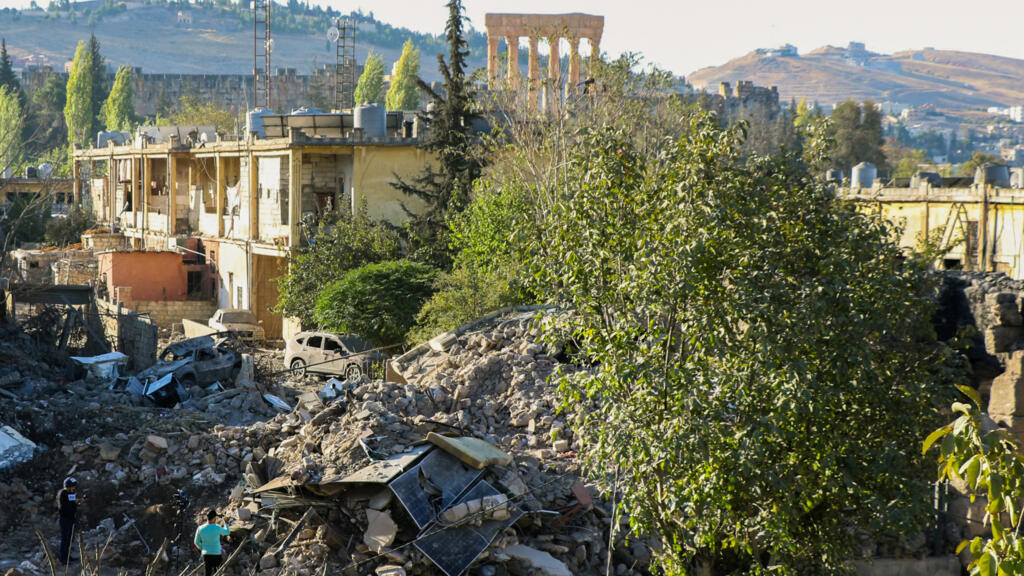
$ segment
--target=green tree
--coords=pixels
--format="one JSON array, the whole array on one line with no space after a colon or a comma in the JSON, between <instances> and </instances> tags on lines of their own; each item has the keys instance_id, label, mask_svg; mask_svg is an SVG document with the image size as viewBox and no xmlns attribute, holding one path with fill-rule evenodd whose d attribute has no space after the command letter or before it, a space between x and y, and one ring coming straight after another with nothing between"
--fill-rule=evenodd
<instances>
[{"instance_id":1,"label":"green tree","mask_svg":"<svg viewBox=\"0 0 1024 576\"><path fill-rule=\"evenodd\" d=\"M359 105L367 103L381 103L383 94L383 86L384 64L381 56L370 51L364 64L364 70L358 81L354 94L355 103Z\"/></svg>"},{"instance_id":2,"label":"green tree","mask_svg":"<svg viewBox=\"0 0 1024 576\"><path fill-rule=\"evenodd\" d=\"M421 98L420 90L417 83L419 76L420 67L419 62L420 54L410 38L404 43L401 55L396 65L386 97L386 105L388 110L402 111L407 110L419 110Z\"/></svg>"},{"instance_id":3,"label":"green tree","mask_svg":"<svg viewBox=\"0 0 1024 576\"><path fill-rule=\"evenodd\" d=\"M7 51L5 39L0 38L0 88L6 87L8 91L19 96L21 106L25 106L25 96L19 81L13 69L12 63Z\"/></svg>"},{"instance_id":4,"label":"green tree","mask_svg":"<svg viewBox=\"0 0 1024 576\"><path fill-rule=\"evenodd\" d=\"M113 87L103 109L107 130L116 130L127 131L132 129L137 122L134 106L133 75L132 69L128 66L121 66L117 73Z\"/></svg>"},{"instance_id":5,"label":"green tree","mask_svg":"<svg viewBox=\"0 0 1024 576\"><path fill-rule=\"evenodd\" d=\"M865 101L859 104L853 100L847 100L836 106L831 115L831 124L836 145L835 151L832 157L832 167L843 170L846 175L850 175L852 167L862 162L871 162L880 172L886 170L887 164L883 149L884 139L881 123L881 114L873 102Z\"/></svg>"},{"instance_id":6,"label":"green tree","mask_svg":"<svg viewBox=\"0 0 1024 576\"><path fill-rule=\"evenodd\" d=\"M415 315L422 305L431 295L437 271L429 265L405 260L396 260L362 266L347 273L339 280L326 287L316 301L315 316L318 324L327 330L355 334L368 341L381 345L388 345L402 342L406 334L415 323Z\"/></svg>"},{"instance_id":7,"label":"green tree","mask_svg":"<svg viewBox=\"0 0 1024 576\"><path fill-rule=\"evenodd\" d=\"M68 78L64 114L70 143L84 146L92 140L94 133L94 118L92 104L93 90L92 55L84 42L79 42Z\"/></svg>"},{"instance_id":8,"label":"green tree","mask_svg":"<svg viewBox=\"0 0 1024 576\"><path fill-rule=\"evenodd\" d=\"M449 216L462 210L468 202L474 181L480 176L484 160L475 144L472 109L474 94L465 74L468 49L463 29L463 9L461 0L448 0L449 16L446 25L446 40L448 48L448 62L443 55L438 55L439 70L444 80L442 96L421 80L417 82L434 103L433 111L421 116L429 132L423 148L437 155L437 166L429 165L412 183L399 179L395 185L399 190L427 201L429 205L424 213L415 217L409 227L415 259L432 262L440 268L450 268L451 254L448 247L446 222Z\"/></svg>"},{"instance_id":9,"label":"green tree","mask_svg":"<svg viewBox=\"0 0 1024 576\"><path fill-rule=\"evenodd\" d=\"M17 94L5 86L0 86L0 171L6 168L18 169L21 162L23 153L22 129L23 125L23 115Z\"/></svg>"},{"instance_id":10,"label":"green tree","mask_svg":"<svg viewBox=\"0 0 1024 576\"><path fill-rule=\"evenodd\" d=\"M100 44L94 33L90 35L88 46L90 56L89 70L92 80L91 85L92 89L91 98L93 125L97 129L104 124L103 107L108 96L108 89L106 67L104 60L100 52Z\"/></svg>"},{"instance_id":11,"label":"green tree","mask_svg":"<svg viewBox=\"0 0 1024 576\"><path fill-rule=\"evenodd\" d=\"M214 126L218 133L232 134L238 126L237 114L233 111L223 107L212 101L202 101L194 95L187 94L180 97L177 108L172 112L168 121L171 125L188 126Z\"/></svg>"},{"instance_id":12,"label":"green tree","mask_svg":"<svg viewBox=\"0 0 1024 576\"><path fill-rule=\"evenodd\" d=\"M315 326L314 306L323 288L342 278L346 272L367 264L398 258L400 253L399 235L384 224L371 221L366 214L366 207L362 206L355 214L342 213L334 219L325 219L320 222L307 247L302 248L292 257L288 271L278 282L279 295L276 310L288 316L299 318L303 325Z\"/></svg>"},{"instance_id":13,"label":"green tree","mask_svg":"<svg viewBox=\"0 0 1024 576\"><path fill-rule=\"evenodd\" d=\"M65 122L64 113L66 102L66 85L57 74L50 74L43 85L32 94L29 106L30 113L25 121L28 125L26 143L28 154L32 157L37 157L57 147L62 147L68 143L67 130Z\"/></svg>"},{"instance_id":14,"label":"green tree","mask_svg":"<svg viewBox=\"0 0 1024 576\"><path fill-rule=\"evenodd\" d=\"M998 156L978 151L974 151L970 159L960 165L957 172L961 176L975 176L977 169L987 164L993 164L1006 165L1005 160Z\"/></svg>"},{"instance_id":15,"label":"green tree","mask_svg":"<svg viewBox=\"0 0 1024 576\"><path fill-rule=\"evenodd\" d=\"M968 567L970 575L1011 575L1024 573L1024 541L1018 536L1022 518L1020 513L1024 508L1024 458L1020 442L1010 430L986 422L981 409L982 401L976 390L967 386L957 386L970 402L953 402L952 413L959 416L952 422L934 431L925 440L922 452L927 453L932 446L939 446L939 480L947 480L965 486L972 501L979 497L984 498L986 514L982 522L991 528L992 538L977 537L961 542L957 549L957 554L967 547L973 560Z\"/></svg>"},{"instance_id":16,"label":"green tree","mask_svg":"<svg viewBox=\"0 0 1024 576\"><path fill-rule=\"evenodd\" d=\"M922 263L906 261L891 229L881 218L839 201L798 156L741 158L741 133L720 128L715 118L695 111L684 120L683 134L644 151L631 127L590 129L544 188L551 202L534 211L541 235L526 251L539 299L573 311L547 326L553 342L572 341L589 370L560 379L567 409L576 409L575 432L588 470L618 492L634 534L657 534L662 545L657 559L666 574L690 573L700 563L713 574L834 574L846 572L861 533L917 530L929 513L929 466L913 446L935 426L937 403L960 368L949 350L936 343L931 325L933 284ZM822 147L812 139L804 152L809 159L820 158Z\"/></svg>"},{"instance_id":17,"label":"green tree","mask_svg":"<svg viewBox=\"0 0 1024 576\"><path fill-rule=\"evenodd\" d=\"M64 218L54 218L47 224L45 234L46 241L52 245L59 246L64 246L81 242L81 235L87 230L95 226L96 220L92 212L80 204L73 204Z\"/></svg>"}]
</instances>

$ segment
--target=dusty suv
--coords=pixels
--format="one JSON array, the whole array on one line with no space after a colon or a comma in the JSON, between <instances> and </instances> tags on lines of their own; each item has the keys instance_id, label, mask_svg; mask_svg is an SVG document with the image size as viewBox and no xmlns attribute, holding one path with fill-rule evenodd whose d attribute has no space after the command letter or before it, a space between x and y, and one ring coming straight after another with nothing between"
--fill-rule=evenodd
<instances>
[{"instance_id":1,"label":"dusty suv","mask_svg":"<svg viewBox=\"0 0 1024 576\"><path fill-rule=\"evenodd\" d=\"M264 337L264 329L259 323L256 317L251 311L243 309L218 309L208 322L208 326L219 332L232 332L240 339L248 341L262 341Z\"/></svg>"},{"instance_id":2,"label":"dusty suv","mask_svg":"<svg viewBox=\"0 0 1024 576\"><path fill-rule=\"evenodd\" d=\"M349 380L355 380L369 372L371 365L385 360L385 355L378 351L372 351L371 345L353 336L332 334L327 332L301 332L287 342L285 352L285 365L292 369L296 375L301 376L307 372L338 376L342 376Z\"/></svg>"}]
</instances>

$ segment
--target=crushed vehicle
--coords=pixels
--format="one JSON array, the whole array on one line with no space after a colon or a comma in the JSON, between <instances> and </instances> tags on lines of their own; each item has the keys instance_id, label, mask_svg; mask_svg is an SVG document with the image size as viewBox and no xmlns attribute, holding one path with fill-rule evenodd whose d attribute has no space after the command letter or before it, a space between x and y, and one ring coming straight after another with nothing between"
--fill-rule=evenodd
<instances>
[{"instance_id":1,"label":"crushed vehicle","mask_svg":"<svg viewBox=\"0 0 1024 576\"><path fill-rule=\"evenodd\" d=\"M287 342L285 352L285 363L297 376L304 376L307 372L327 375L342 376L348 380L356 380L370 372L372 366L386 360L386 355L373 349L372 345L354 336L334 334L327 332L300 332Z\"/></svg>"},{"instance_id":2,"label":"crushed vehicle","mask_svg":"<svg viewBox=\"0 0 1024 576\"><path fill-rule=\"evenodd\" d=\"M241 355L231 347L227 338L216 339L212 334L180 341L166 347L159 356L156 364L132 376L118 378L111 388L121 388L130 393L146 396L160 406L171 407L190 398L189 389L194 386L205 386L220 382L232 381L241 369Z\"/></svg>"},{"instance_id":3,"label":"crushed vehicle","mask_svg":"<svg viewBox=\"0 0 1024 576\"><path fill-rule=\"evenodd\" d=\"M244 309L229 309L218 309L208 321L208 326L218 332L230 332L236 335L240 339L246 341L262 341L265 337L264 329L252 311Z\"/></svg>"}]
</instances>

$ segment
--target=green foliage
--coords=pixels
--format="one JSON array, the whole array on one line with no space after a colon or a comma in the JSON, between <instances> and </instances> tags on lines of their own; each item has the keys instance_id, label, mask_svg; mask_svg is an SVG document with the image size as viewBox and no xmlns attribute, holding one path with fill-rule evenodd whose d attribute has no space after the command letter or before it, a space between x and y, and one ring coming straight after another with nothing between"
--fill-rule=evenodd
<instances>
[{"instance_id":1,"label":"green foliage","mask_svg":"<svg viewBox=\"0 0 1024 576\"><path fill-rule=\"evenodd\" d=\"M92 103L93 94L92 55L84 42L79 42L72 64L67 83L65 108L64 115L68 133L68 142L82 146L90 142L94 134L94 117Z\"/></svg>"},{"instance_id":2,"label":"green foliage","mask_svg":"<svg viewBox=\"0 0 1024 576\"><path fill-rule=\"evenodd\" d=\"M567 409L576 411L576 430L589 473L615 482L635 534L659 534L663 547L657 559L666 573L688 573L697 557L708 559L713 573L829 574L844 573L861 534L917 529L928 515L930 487L925 460L912 448L935 424L937 401L961 373L954 354L936 343L930 323L933 283L923 269L905 260L888 223L837 200L830 189L810 176L808 164L793 155L742 160L740 132L720 128L714 118L695 111L683 120L682 135L644 149L630 128L586 129L564 164L540 189L550 201L534 211L540 235L526 250L538 298L572 311L546 327L552 340L574 342L591 370L560 379Z\"/></svg>"},{"instance_id":3,"label":"green foliage","mask_svg":"<svg viewBox=\"0 0 1024 576\"><path fill-rule=\"evenodd\" d=\"M1019 536L1021 513L1024 508L1024 455L1019 442L1011 431L997 426L984 425L979 394L969 386L957 386L971 403L953 402L952 413L958 415L954 421L934 431L926 437L923 447L924 454L933 446L939 446L939 480L950 480L966 486L973 500L980 495L986 498L985 524L991 528L992 538L985 539L980 536L960 543L957 553L967 547L973 560L968 567L970 575L1011 575L1024 573L1024 541Z\"/></svg>"},{"instance_id":4,"label":"green foliage","mask_svg":"<svg viewBox=\"0 0 1024 576\"><path fill-rule=\"evenodd\" d=\"M66 85L57 74L50 74L47 78L45 84L32 94L29 109L31 113L27 121L28 125L26 146L30 157L36 157L58 147L63 148L68 144L67 130L65 122L64 113L66 102Z\"/></svg>"},{"instance_id":5,"label":"green foliage","mask_svg":"<svg viewBox=\"0 0 1024 576\"><path fill-rule=\"evenodd\" d=\"M315 324L314 307L322 289L340 279L350 270L371 263L399 258L400 247L398 234L384 224L371 221L367 216L364 205L355 215L342 214L334 221L324 219L319 225L308 246L298 251L291 261L288 272L281 278L278 285L279 297L276 310L290 317L297 317L307 326Z\"/></svg>"},{"instance_id":6,"label":"green foliage","mask_svg":"<svg viewBox=\"0 0 1024 576\"><path fill-rule=\"evenodd\" d=\"M95 226L96 221L91 211L79 204L72 204L67 214L62 218L54 218L47 224L45 234L46 241L51 245L64 246L81 242L81 235L87 230Z\"/></svg>"},{"instance_id":7,"label":"green foliage","mask_svg":"<svg viewBox=\"0 0 1024 576\"><path fill-rule=\"evenodd\" d=\"M903 145L895 139L890 138L886 143L884 149L884 153L889 163L894 166L893 173L893 178L906 178L911 177L922 170L922 165L930 164L931 160L928 156L926 151L918 149L914 149Z\"/></svg>"},{"instance_id":8,"label":"green foliage","mask_svg":"<svg viewBox=\"0 0 1024 576\"><path fill-rule=\"evenodd\" d=\"M13 69L11 61L7 51L5 39L0 38L0 88L6 88L10 92L18 95L22 106L25 102L25 97L18 79Z\"/></svg>"},{"instance_id":9,"label":"green foliage","mask_svg":"<svg viewBox=\"0 0 1024 576\"><path fill-rule=\"evenodd\" d=\"M107 130L131 131L138 122L134 107L134 92L133 88L134 78L132 70L129 66L121 66L118 71L109 96L103 107L103 113L105 117Z\"/></svg>"},{"instance_id":10,"label":"green foliage","mask_svg":"<svg viewBox=\"0 0 1024 576\"><path fill-rule=\"evenodd\" d=\"M886 170L887 164L885 155L882 148L884 141L881 123L881 114L872 101L865 101L860 104L853 100L847 100L836 106L831 115L831 124L836 145L833 157L832 167L843 170L846 176L851 175L851 168L861 162L871 162L881 172Z\"/></svg>"},{"instance_id":11,"label":"green foliage","mask_svg":"<svg viewBox=\"0 0 1024 576\"><path fill-rule=\"evenodd\" d=\"M202 101L193 94L187 94L180 97L177 108L172 112L169 119L157 119L159 124L165 122L170 125L189 126L215 126L217 133L233 134L239 124L237 114L229 109L220 106L212 101Z\"/></svg>"},{"instance_id":12,"label":"green foliage","mask_svg":"<svg viewBox=\"0 0 1024 576\"><path fill-rule=\"evenodd\" d=\"M364 66L364 70L358 81L354 94L355 103L358 105L369 103L381 103L383 98L383 86L384 64L381 56L372 52L368 54Z\"/></svg>"},{"instance_id":13,"label":"green foliage","mask_svg":"<svg viewBox=\"0 0 1024 576\"><path fill-rule=\"evenodd\" d=\"M315 313L318 324L327 330L355 334L368 341L381 345L400 343L415 322L416 313L431 294L437 271L429 265L405 260L396 260L366 265L348 272L339 280L326 287L317 299Z\"/></svg>"},{"instance_id":14,"label":"green foliage","mask_svg":"<svg viewBox=\"0 0 1024 576\"><path fill-rule=\"evenodd\" d=\"M15 245L25 242L44 242L46 229L51 217L50 209L51 203L44 196L18 196L9 203L4 222L4 231L9 237L5 239L6 246Z\"/></svg>"},{"instance_id":15,"label":"green foliage","mask_svg":"<svg viewBox=\"0 0 1024 576\"><path fill-rule=\"evenodd\" d=\"M959 166L958 174L962 176L975 176L976 170L981 167L989 163L1005 165L1005 161L1001 157L979 151L975 151L970 159Z\"/></svg>"},{"instance_id":16,"label":"green foliage","mask_svg":"<svg viewBox=\"0 0 1024 576\"><path fill-rule=\"evenodd\" d=\"M472 131L472 109L474 93L465 75L468 50L463 30L463 9L461 0L448 0L449 16L446 25L446 37L449 52L447 63L442 55L438 55L439 69L444 79L444 95L438 94L420 80L419 85L435 103L433 112L421 116L428 131L428 140L423 147L437 156L437 166L429 165L412 183L400 180L394 185L400 190L429 202L427 210L412 221L410 231L415 259L431 262L441 268L450 268L452 256L448 247L446 223L451 216L459 212L468 204L473 183L480 175L484 163Z\"/></svg>"},{"instance_id":17,"label":"green foliage","mask_svg":"<svg viewBox=\"0 0 1024 576\"><path fill-rule=\"evenodd\" d=\"M12 91L7 86L0 86L0 171L7 167L17 169L22 161L23 147L22 137L23 115L17 93Z\"/></svg>"},{"instance_id":18,"label":"green foliage","mask_svg":"<svg viewBox=\"0 0 1024 576\"><path fill-rule=\"evenodd\" d=\"M88 48L91 57L89 63L92 80L91 86L92 90L91 99L93 126L96 131L104 122L103 107L108 95L108 87L106 79L106 67L100 51L100 44L94 33L90 37ZM90 134L89 139L93 138L94 134Z\"/></svg>"},{"instance_id":19,"label":"green foliage","mask_svg":"<svg viewBox=\"0 0 1024 576\"><path fill-rule=\"evenodd\" d=\"M427 340L438 334L455 328L504 307L523 303L523 299L511 289L508 277L498 272L458 262L452 271L439 274L434 286L435 291L415 316L416 326L407 334L406 341L411 346Z\"/></svg>"},{"instance_id":20,"label":"green foliage","mask_svg":"<svg viewBox=\"0 0 1024 576\"><path fill-rule=\"evenodd\" d=\"M421 95L417 82L420 70L420 52L413 44L410 37L405 43L391 79L391 84L386 95L386 108L391 111L418 110L420 105Z\"/></svg>"}]
</instances>

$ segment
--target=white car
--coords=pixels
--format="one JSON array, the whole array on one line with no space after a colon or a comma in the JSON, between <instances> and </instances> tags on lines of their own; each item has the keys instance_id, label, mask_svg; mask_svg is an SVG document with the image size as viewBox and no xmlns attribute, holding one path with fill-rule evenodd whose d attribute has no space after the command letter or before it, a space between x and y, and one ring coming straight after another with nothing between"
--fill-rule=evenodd
<instances>
[{"instance_id":1,"label":"white car","mask_svg":"<svg viewBox=\"0 0 1024 576\"><path fill-rule=\"evenodd\" d=\"M353 336L335 334L324 332L301 332L287 342L285 350L285 364L300 378L308 372L343 377L348 380L357 380L369 372L374 364L385 360L385 355L378 351L373 350L371 345Z\"/></svg>"},{"instance_id":2,"label":"white car","mask_svg":"<svg viewBox=\"0 0 1024 576\"><path fill-rule=\"evenodd\" d=\"M251 311L243 309L218 309L208 322L208 326L218 332L232 332L239 338L246 341L263 341L265 336L264 329Z\"/></svg>"}]
</instances>

